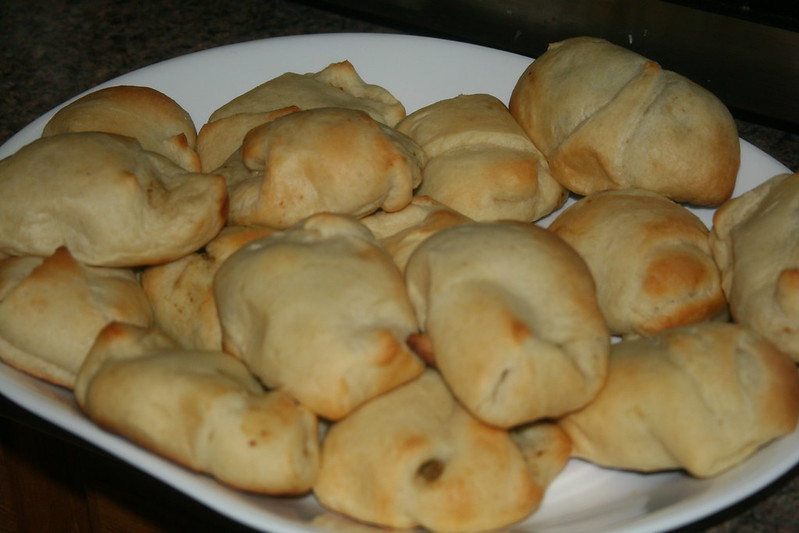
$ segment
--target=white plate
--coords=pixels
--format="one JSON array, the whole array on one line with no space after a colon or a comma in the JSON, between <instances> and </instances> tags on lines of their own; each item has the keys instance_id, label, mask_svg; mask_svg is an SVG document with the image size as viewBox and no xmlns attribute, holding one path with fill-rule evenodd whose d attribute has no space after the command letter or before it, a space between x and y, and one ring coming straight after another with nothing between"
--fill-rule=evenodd
<instances>
[{"instance_id":1,"label":"white plate","mask_svg":"<svg viewBox=\"0 0 799 533\"><path fill-rule=\"evenodd\" d=\"M150 86L168 94L190 112L198 128L216 108L242 92L285 72L317 72L332 62L348 59L367 82L384 86L403 102L409 112L440 99L471 93L491 93L507 103L514 84L531 59L521 56L467 44L409 36L370 34L335 34L276 38L222 47L166 61L119 77L103 85L129 84ZM513 530L541 533L613 531L622 532L662 531L685 525L722 509L765 487L799 462L799 431L764 448L746 462L716 478L700 481L678 473L640 475L603 469L574 460L548 490L541 509ZM328 517L311 496L300 499L277 499L248 495L225 487L205 476L189 472L93 425L79 412L69 391L45 384L0 363L0 392L17 404L143 470L216 511L253 528L278 533L325 531ZM788 168L742 140L742 163L735 195ZM36 138L54 110L30 124L0 148L0 157L5 157ZM709 226L712 211L698 212Z\"/></svg>"}]
</instances>

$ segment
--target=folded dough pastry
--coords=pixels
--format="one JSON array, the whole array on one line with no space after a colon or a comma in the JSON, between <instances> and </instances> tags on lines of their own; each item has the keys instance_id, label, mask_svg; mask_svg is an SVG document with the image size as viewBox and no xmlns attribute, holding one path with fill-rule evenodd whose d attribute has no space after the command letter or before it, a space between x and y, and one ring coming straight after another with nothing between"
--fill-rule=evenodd
<instances>
[{"instance_id":1,"label":"folded dough pastry","mask_svg":"<svg viewBox=\"0 0 799 533\"><path fill-rule=\"evenodd\" d=\"M97 335L109 322L120 321L148 327L153 319L150 306L133 271L126 269L91 267L79 264L63 246L50 257L12 257L0 260L0 359L12 366L41 379L70 389L74 387L75 377Z\"/></svg>"},{"instance_id":2,"label":"folded dough pastry","mask_svg":"<svg viewBox=\"0 0 799 533\"><path fill-rule=\"evenodd\" d=\"M559 471L565 465L567 456L561 453L563 437L557 433L540 432L527 434L526 449L536 449L542 453L525 455L507 431L489 426L479 421L459 405L436 371L429 370L419 378L367 403L343 420L334 424L323 441L319 474L313 491L323 506L360 521L393 528L423 527L430 531L451 532L492 530L507 526L524 518L538 507L551 477L537 478L538 472Z\"/></svg>"},{"instance_id":3,"label":"folded dough pastry","mask_svg":"<svg viewBox=\"0 0 799 533\"><path fill-rule=\"evenodd\" d=\"M397 124L397 129L415 140L424 150L428 159L423 172L423 181L416 194L429 196L475 220L484 221L503 219L526 221L536 220L559 208L566 200L567 192L550 174L546 160L530 140L500 100L488 94L467 94L436 102L414 112Z\"/></svg>"},{"instance_id":4,"label":"folded dough pastry","mask_svg":"<svg viewBox=\"0 0 799 533\"><path fill-rule=\"evenodd\" d=\"M169 96L151 87L122 85L109 87L97 90L79 98L59 110L44 126L43 137L62 133L92 131L111 133L136 138L145 150L156 152L168 158L186 170L192 172L200 172L200 158L196 151L197 134L194 123L188 112Z\"/></svg>"},{"instance_id":5,"label":"folded dough pastry","mask_svg":"<svg viewBox=\"0 0 799 533\"><path fill-rule=\"evenodd\" d=\"M556 417L583 406L593 398L604 383L610 335L597 303L593 280L585 263L574 250L552 232L532 224L516 222L462 224L441 230L420 244L410 258L405 271L409 294L426 340L414 339L427 359L432 359L455 395L477 417L490 424L506 428L544 418Z\"/></svg>"},{"instance_id":6,"label":"folded dough pastry","mask_svg":"<svg viewBox=\"0 0 799 533\"><path fill-rule=\"evenodd\" d=\"M417 246L429 236L444 228L474 221L468 217L427 196L415 196L409 205L399 211L391 212L379 211L360 220L378 239L389 252L399 267L403 272L408 259Z\"/></svg>"},{"instance_id":7,"label":"folded dough pastry","mask_svg":"<svg viewBox=\"0 0 799 533\"><path fill-rule=\"evenodd\" d=\"M317 73L302 74L287 72L260 85L226 103L211 114L208 121L200 130L198 138L198 150L205 171L212 171L222 164L240 145L247 132L254 127L274 119L278 115L295 111L327 107L336 107L363 111L375 120L392 127L407 114L404 107L389 91L377 85L365 83L349 61L334 62Z\"/></svg>"},{"instance_id":8,"label":"folded dough pastry","mask_svg":"<svg viewBox=\"0 0 799 533\"><path fill-rule=\"evenodd\" d=\"M190 469L211 475L223 483L238 489L273 495L292 495L306 493L311 487L318 471L319 449L316 417L283 392L266 392L240 361L220 351L184 350L158 330L111 323L100 333L77 377L75 396L80 408L97 424Z\"/></svg>"},{"instance_id":9,"label":"folded dough pastry","mask_svg":"<svg viewBox=\"0 0 799 533\"><path fill-rule=\"evenodd\" d=\"M710 239L714 256L722 272L722 285L729 301L730 311L734 321L748 325L792 357L795 361L799 361L799 243L799 174L784 173L773 177L757 187L727 202L716 211Z\"/></svg>"},{"instance_id":10,"label":"folded dough pastry","mask_svg":"<svg viewBox=\"0 0 799 533\"><path fill-rule=\"evenodd\" d=\"M416 331L415 319L400 272L389 255L374 238L366 227L350 217L323 213L308 218L291 228L251 242L230 256L217 271L214 290L222 328L224 350L243 360L267 387L287 391L319 415L331 419L340 419L362 403L419 375L425 366L406 345L406 338Z\"/></svg>"},{"instance_id":11,"label":"folded dough pastry","mask_svg":"<svg viewBox=\"0 0 799 533\"><path fill-rule=\"evenodd\" d=\"M738 324L706 322L666 330L653 337L624 341L612 346L607 383L592 404L560 420L560 424L573 440L574 455L607 467L647 471L682 469L697 477L714 476L743 461L763 445L794 430L799 414L799 375L793 361L747 327Z\"/></svg>"},{"instance_id":12,"label":"folded dough pastry","mask_svg":"<svg viewBox=\"0 0 799 533\"><path fill-rule=\"evenodd\" d=\"M266 227L226 227L200 251L171 262L146 268L141 272L141 284L153 309L155 325L185 348L222 350L222 336L214 294L213 283L216 272L229 255L248 242L267 235L276 230Z\"/></svg>"},{"instance_id":13,"label":"folded dough pastry","mask_svg":"<svg viewBox=\"0 0 799 533\"><path fill-rule=\"evenodd\" d=\"M4 213L0 226L0 251L14 255L51 255L59 246L66 246L78 261L91 265L129 267L167 262L199 249L219 232L225 222L227 210L227 196L224 179L218 175L189 173L159 154L142 150L140 144L133 138L104 133L79 132L55 135L35 140L0 162L0 212Z\"/></svg>"},{"instance_id":14,"label":"folded dough pastry","mask_svg":"<svg viewBox=\"0 0 799 533\"><path fill-rule=\"evenodd\" d=\"M697 216L683 206L661 195L639 189L627 189L596 193L582 198L558 215L549 228L577 250L586 262L595 280L599 304L612 333L620 335L651 335L664 329L726 315L726 301L721 287L719 270L711 254L707 227Z\"/></svg>"},{"instance_id":15,"label":"folded dough pastry","mask_svg":"<svg viewBox=\"0 0 799 533\"><path fill-rule=\"evenodd\" d=\"M312 214L325 211L362 217L380 208L392 212L404 207L411 201L413 190L420 182L424 155L419 147L410 139L359 111L339 108L320 108L292 113L252 129L246 136L242 145L217 172L227 179L230 197L229 224L234 225L262 225L285 228Z\"/></svg>"},{"instance_id":16,"label":"folded dough pastry","mask_svg":"<svg viewBox=\"0 0 799 533\"><path fill-rule=\"evenodd\" d=\"M637 187L655 191L677 201L703 205L717 205L729 198L733 191L740 162L740 143L733 117L720 100L708 91L680 75L661 69L658 64L624 48L596 38L578 37L555 43L528 67L517 82L509 102L510 111L548 160L553 176L570 191L583 195L610 189Z\"/></svg>"}]
</instances>

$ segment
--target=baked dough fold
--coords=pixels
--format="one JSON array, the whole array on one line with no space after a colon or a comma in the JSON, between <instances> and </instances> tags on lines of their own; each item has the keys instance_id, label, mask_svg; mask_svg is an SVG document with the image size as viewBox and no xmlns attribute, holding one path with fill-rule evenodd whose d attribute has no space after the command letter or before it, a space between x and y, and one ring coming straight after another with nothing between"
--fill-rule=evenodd
<instances>
[{"instance_id":1,"label":"baked dough fold","mask_svg":"<svg viewBox=\"0 0 799 533\"><path fill-rule=\"evenodd\" d=\"M551 44L546 52L530 64L517 82L509 102L509 110L547 159L553 176L570 191L582 196L604 190L637 187L660 193L676 201L702 205L719 205L730 197L733 192L740 163L740 144L735 123L729 111L715 95L680 75L663 69L656 63L627 49L598 38L577 37Z\"/></svg>"},{"instance_id":2,"label":"baked dough fold","mask_svg":"<svg viewBox=\"0 0 799 533\"><path fill-rule=\"evenodd\" d=\"M362 403L419 375L425 367L406 344L406 338L416 331L415 317L407 296L401 274L390 256L363 225L350 217L320 212L290 228L251 242L230 256L217 271L214 288L222 328L224 349L244 361L267 387L286 391L319 415L334 420L342 418Z\"/></svg>"},{"instance_id":3,"label":"baked dough fold","mask_svg":"<svg viewBox=\"0 0 799 533\"><path fill-rule=\"evenodd\" d=\"M43 130L43 137L63 133L92 131L109 133L136 138L145 150L161 154L189 172L201 172L200 157L196 151L197 134L194 123L188 112L169 96L151 87L122 85L100 89L85 95L63 107L48 121Z\"/></svg>"},{"instance_id":4,"label":"baked dough fold","mask_svg":"<svg viewBox=\"0 0 799 533\"><path fill-rule=\"evenodd\" d=\"M409 296L414 306L424 338L416 340L422 353L428 353L457 398L477 417L487 423L506 428L544 418L556 417L583 406L593 398L604 383L610 335L598 305L593 280L585 263L574 250L552 232L534 225L520 222L475 223L444 228L420 244L411 256L405 270Z\"/></svg>"},{"instance_id":5,"label":"baked dough fold","mask_svg":"<svg viewBox=\"0 0 799 533\"><path fill-rule=\"evenodd\" d=\"M799 375L793 361L751 330L738 324L707 322L665 330L654 337L623 341L612 346L607 384L592 403L583 409L564 417L559 423L573 440L574 455L607 467L647 471L682 469L697 477L714 476L741 462L765 444L794 430L799 414Z\"/></svg>"},{"instance_id":6,"label":"baked dough fold","mask_svg":"<svg viewBox=\"0 0 799 533\"><path fill-rule=\"evenodd\" d=\"M720 316L726 318L726 300L721 287L720 273L710 250L709 231L701 219L684 207L659 194L639 189L626 189L596 193L580 199L558 215L548 228L573 247L585 260L596 283L599 305L613 334L625 336L648 336L667 328L702 321Z\"/></svg>"},{"instance_id":7,"label":"baked dough fold","mask_svg":"<svg viewBox=\"0 0 799 533\"><path fill-rule=\"evenodd\" d=\"M786 173L775 176L753 189L727 202L715 212L710 239L714 256L722 272L722 285L729 301L731 315L736 322L748 325L799 362L799 244L799 173Z\"/></svg>"},{"instance_id":8,"label":"baked dough fold","mask_svg":"<svg viewBox=\"0 0 799 533\"><path fill-rule=\"evenodd\" d=\"M339 108L319 108L289 114L253 129L246 136L242 145L217 172L226 177L230 198L229 224L234 225L264 225L279 228L285 228L315 213L326 211L362 217L380 209L394 211L405 207L411 200L414 188L420 183L424 154L412 140L359 111Z\"/></svg>"},{"instance_id":9,"label":"baked dough fold","mask_svg":"<svg viewBox=\"0 0 799 533\"><path fill-rule=\"evenodd\" d=\"M159 330L112 323L101 331L78 375L74 394L80 407L97 424L188 468L212 475L221 482L238 489L273 495L293 495L308 492L316 478L319 454L317 418L283 392L266 392L240 361L220 351L183 350Z\"/></svg>"},{"instance_id":10,"label":"baked dough fold","mask_svg":"<svg viewBox=\"0 0 799 533\"><path fill-rule=\"evenodd\" d=\"M204 171L212 171L221 166L240 145L249 130L285 114L296 111L326 107L335 107L362 111L375 120L393 128L405 115L405 108L389 91L377 85L367 83L360 77L351 63L346 61L332 63L317 73L300 74L288 72L265 82L228 102L213 112L206 123L200 130L198 137L198 149Z\"/></svg>"},{"instance_id":11,"label":"baked dough fold","mask_svg":"<svg viewBox=\"0 0 799 533\"><path fill-rule=\"evenodd\" d=\"M409 528L420 526L432 531L447 532L494 530L521 520L538 507L548 484L566 463L569 447L560 430L529 432L520 440L528 451L535 449L540 453L524 454L507 431L491 427L477 420L456 401L437 372L428 369L422 376L367 403L346 418L331 427L322 443L321 466L313 492L324 506L360 521L393 528Z\"/></svg>"},{"instance_id":12,"label":"baked dough fold","mask_svg":"<svg viewBox=\"0 0 799 533\"><path fill-rule=\"evenodd\" d=\"M49 136L34 141L0 162L0 250L11 255L51 255L58 247L66 246L78 262L100 266L132 267L171 261L199 249L218 233L225 223L227 212L227 195L224 179L218 175L189 173L159 154L143 150L136 139L107 133L79 132Z\"/></svg>"},{"instance_id":13,"label":"baked dough fold","mask_svg":"<svg viewBox=\"0 0 799 533\"><path fill-rule=\"evenodd\" d=\"M76 375L98 333L110 322L119 321L145 327L152 323L152 312L148 301L133 271L129 269L94 267L79 264L65 247L61 247L48 257L10 257L0 261L0 359L29 374L69 389L73 389Z\"/></svg>"},{"instance_id":14,"label":"baked dough fold","mask_svg":"<svg viewBox=\"0 0 799 533\"><path fill-rule=\"evenodd\" d=\"M511 115L506 106L496 97L486 94L468 94L435 102L410 114L396 126L397 130L408 135L422 147L427 157L421 185L415 194L430 197L475 220L488 221L503 219L526 221L536 220L559 208L566 201L567 191L551 176L546 160Z\"/></svg>"}]
</instances>

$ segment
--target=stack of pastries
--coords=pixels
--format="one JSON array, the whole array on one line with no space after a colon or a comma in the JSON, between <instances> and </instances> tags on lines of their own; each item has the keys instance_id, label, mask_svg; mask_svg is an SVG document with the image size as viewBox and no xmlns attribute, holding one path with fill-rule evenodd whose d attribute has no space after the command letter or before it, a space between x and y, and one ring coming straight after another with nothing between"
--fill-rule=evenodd
<instances>
[{"instance_id":1,"label":"stack of pastries","mask_svg":"<svg viewBox=\"0 0 799 533\"><path fill-rule=\"evenodd\" d=\"M60 109L46 125L41 137L0 162L0 360L30 374L73 391L79 408L99 425L184 466L244 491L285 497L313 493L323 506L342 517L377 526L456 532L498 529L523 520L539 507L548 488L571 459L640 472L680 470L697 477L712 477L733 467L771 441L794 431L799 413L799 248L794 234L799 175L764 176L763 185L732 199L741 154L735 124L727 109L708 91L645 58L600 39L582 37L555 43L520 76L507 106L491 94L460 95L409 113L388 89L367 83L347 60L310 74L285 73L220 106L199 130L177 101L149 87L123 86L98 90ZM694 204L717 209L710 229L688 208Z\"/></svg>"}]
</instances>

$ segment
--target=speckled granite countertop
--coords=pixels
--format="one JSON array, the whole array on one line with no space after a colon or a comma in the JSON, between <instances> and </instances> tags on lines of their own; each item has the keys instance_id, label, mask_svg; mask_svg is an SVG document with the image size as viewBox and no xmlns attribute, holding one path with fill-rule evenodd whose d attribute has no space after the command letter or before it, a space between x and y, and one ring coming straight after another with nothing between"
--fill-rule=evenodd
<instances>
[{"instance_id":1,"label":"speckled granite countertop","mask_svg":"<svg viewBox=\"0 0 799 533\"><path fill-rule=\"evenodd\" d=\"M63 1L31 0L3 0L0 5L0 143L53 107L77 94L118 75L173 57L213 47L256 39L285 35L336 32L401 32L406 30L355 18L299 3L277 0L240 0L234 3L186 0L179 3L111 0ZM799 531L799 468L795 468L771 486L735 506L680 531L735 532L758 532ZM738 120L740 135L794 170L799 172L799 136L796 129L758 123L750 120Z\"/></svg>"}]
</instances>

